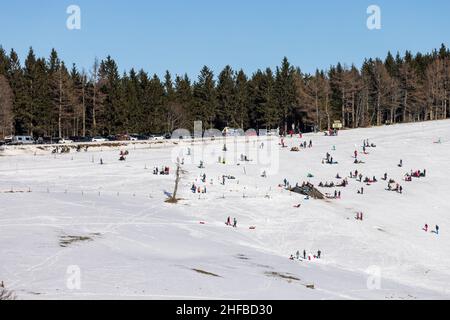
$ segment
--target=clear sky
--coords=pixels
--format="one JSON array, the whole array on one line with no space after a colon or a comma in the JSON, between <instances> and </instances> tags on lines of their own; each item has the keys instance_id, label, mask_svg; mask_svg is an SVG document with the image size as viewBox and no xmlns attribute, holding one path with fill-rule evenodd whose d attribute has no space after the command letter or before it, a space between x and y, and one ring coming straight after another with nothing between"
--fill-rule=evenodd
<instances>
[{"instance_id":1,"label":"clear sky","mask_svg":"<svg viewBox=\"0 0 450 320\"><path fill-rule=\"evenodd\" d=\"M243 69L249 74L260 68L273 67L279 64L284 56L305 72L314 72L316 67L325 68L339 61L360 66L365 57L384 57L387 51L427 51L439 47L441 43L450 44L450 0L340 0L220 0L72 0L2 1L0 8L0 44L7 50L16 49L23 61L30 45L38 55L47 57L54 46L68 65L75 61L79 67L90 68L95 57L102 59L109 54L118 62L120 71L128 70L132 67L161 75L168 69L175 74L187 73L194 79L203 65L211 67L216 73L229 63L234 69ZM377 4L381 9L382 30L369 30L366 25L368 5ZM69 30L66 26L67 15L66 10L71 3L81 7L81 30Z\"/></svg>"}]
</instances>

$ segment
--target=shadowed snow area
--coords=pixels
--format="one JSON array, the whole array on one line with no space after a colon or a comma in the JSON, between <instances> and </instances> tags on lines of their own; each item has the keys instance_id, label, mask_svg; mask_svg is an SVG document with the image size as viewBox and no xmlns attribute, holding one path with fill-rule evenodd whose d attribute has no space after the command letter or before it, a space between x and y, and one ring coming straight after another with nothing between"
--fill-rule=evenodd
<instances>
[{"instance_id":1,"label":"shadowed snow area","mask_svg":"<svg viewBox=\"0 0 450 320\"><path fill-rule=\"evenodd\" d=\"M450 299L450 203L448 194L450 165L450 121L432 122L343 131L336 138L315 134L285 138L286 149L279 146L279 138L241 139L234 145L228 140L226 153L221 140L199 143L131 144L126 147L99 147L66 154L51 154L51 148L44 150L33 147L9 147L0 153L0 279L21 299L331 299ZM308 181L317 187L320 182L340 182L337 173L350 182L346 188L318 188L323 194L341 190L341 199L314 200L285 190L283 180L287 179L292 186ZM177 204L166 204L167 193L173 193L175 177L174 153L185 160L177 197L181 199ZM270 161L278 161L273 172L253 155L271 145L275 156ZM381 180L385 173L403 187L402 194L385 190L388 182ZM369 185L348 177L355 169L371 179L374 175L379 181ZM321 251L321 259L288 259L298 251L313 255ZM426 169L426 177L403 181L406 172ZM73 265L80 270L80 289L71 287ZM292 152L291 148L311 139L314 147ZM153 175L153 169L170 166L170 175ZM334 165L321 163L327 152L339 163ZM365 138L377 146L363 153L362 145ZM207 193L194 193L190 190L193 183L207 189ZM237 229L224 224L228 216L238 220ZM130 151L125 161L118 161L120 150ZM355 164L353 156L356 149L363 164ZM357 212L364 212L364 221L354 219ZM240 154L248 155L251 161L240 161ZM219 163L218 157L226 158L226 164ZM205 161L205 168L199 168L200 159ZM223 182L222 175L235 177ZM433 233L437 224L440 228L439 234ZM421 229L429 224L428 233ZM362 186L365 194L357 194ZM260 176L265 169L268 177ZM404 167L397 166L401 158ZM200 180L206 173L206 183Z\"/></svg>"}]
</instances>

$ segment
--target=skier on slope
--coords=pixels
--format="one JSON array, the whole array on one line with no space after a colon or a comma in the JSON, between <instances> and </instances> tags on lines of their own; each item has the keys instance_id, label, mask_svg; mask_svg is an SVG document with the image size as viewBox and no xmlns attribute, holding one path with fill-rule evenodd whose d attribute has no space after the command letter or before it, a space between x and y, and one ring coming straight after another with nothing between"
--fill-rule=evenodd
<instances>
[{"instance_id":1,"label":"skier on slope","mask_svg":"<svg viewBox=\"0 0 450 320\"><path fill-rule=\"evenodd\" d=\"M306 250L304 250L303 253L303 259L306 260Z\"/></svg>"},{"instance_id":2,"label":"skier on slope","mask_svg":"<svg viewBox=\"0 0 450 320\"><path fill-rule=\"evenodd\" d=\"M234 218L233 227L236 228L237 228L237 220L238 219Z\"/></svg>"},{"instance_id":3,"label":"skier on slope","mask_svg":"<svg viewBox=\"0 0 450 320\"><path fill-rule=\"evenodd\" d=\"M322 251L318 250L317 257L319 259L321 259L321 252Z\"/></svg>"},{"instance_id":4,"label":"skier on slope","mask_svg":"<svg viewBox=\"0 0 450 320\"><path fill-rule=\"evenodd\" d=\"M435 232L438 236L439 232L439 227L437 224L435 228Z\"/></svg>"}]
</instances>

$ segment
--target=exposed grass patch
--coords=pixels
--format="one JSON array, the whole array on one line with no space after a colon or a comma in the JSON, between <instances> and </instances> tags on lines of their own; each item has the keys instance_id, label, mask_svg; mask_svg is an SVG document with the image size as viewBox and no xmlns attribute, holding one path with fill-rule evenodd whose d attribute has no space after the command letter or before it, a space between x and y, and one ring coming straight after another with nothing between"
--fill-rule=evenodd
<instances>
[{"instance_id":1,"label":"exposed grass patch","mask_svg":"<svg viewBox=\"0 0 450 320\"><path fill-rule=\"evenodd\" d=\"M216 277L220 277L219 275L209 272L199 269L191 269L194 271L198 273L210 276Z\"/></svg>"},{"instance_id":2,"label":"exposed grass patch","mask_svg":"<svg viewBox=\"0 0 450 320\"><path fill-rule=\"evenodd\" d=\"M277 272L265 272L265 276L266 275L270 277L274 277L284 279L290 281L302 281L299 278L286 274L281 273Z\"/></svg>"},{"instance_id":3,"label":"exposed grass patch","mask_svg":"<svg viewBox=\"0 0 450 320\"><path fill-rule=\"evenodd\" d=\"M76 243L83 242L90 242L94 240L93 238L102 235L99 233L92 233L88 235L90 236L79 236L65 235L60 237L59 242L60 247L64 248Z\"/></svg>"}]
</instances>

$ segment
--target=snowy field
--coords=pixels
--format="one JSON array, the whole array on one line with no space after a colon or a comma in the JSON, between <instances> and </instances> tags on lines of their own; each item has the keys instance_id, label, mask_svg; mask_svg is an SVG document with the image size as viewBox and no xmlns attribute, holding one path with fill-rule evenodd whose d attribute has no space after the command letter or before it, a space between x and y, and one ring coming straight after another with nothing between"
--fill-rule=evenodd
<instances>
[{"instance_id":1,"label":"snowy field","mask_svg":"<svg viewBox=\"0 0 450 320\"><path fill-rule=\"evenodd\" d=\"M343 131L336 138L315 134L285 138L286 148L281 147L277 138L240 140L235 146L230 140L224 153L221 141L194 144L140 145L91 148L87 151L56 154L33 147L8 148L0 153L0 279L22 299L450 299L450 203L448 194L450 183L450 120L375 128ZM313 200L281 188L285 178L293 185L307 181L317 185L321 182L341 182L335 176L347 177L355 169L371 179L375 175L379 182L368 185L350 178L347 188L319 188L323 193L341 191L341 199ZM185 162L178 195L179 204L166 204L165 200L174 187L174 160L177 156ZM387 182L381 180L385 172L403 187L403 194L387 191ZM404 182L405 172L427 169L426 177ZM321 249L322 259L288 259L298 251L313 255ZM291 148L311 139L314 147L291 153ZM170 175L153 175L154 166L170 166ZM328 151L339 164L331 165L321 163ZM207 189L207 193L195 194L190 190L193 183ZM363 139L377 145L362 155ZM237 229L224 224L228 216L238 220ZM125 162L118 161L120 150L130 151ZM354 219L357 212L364 212L364 221ZM354 150L363 164L354 164ZM257 155L270 150L270 155L264 159ZM240 161L240 154L248 155L250 161ZM223 183L222 175L236 177ZM205 169L198 168L201 159L205 162ZM439 235L433 232L436 224L440 227ZM219 157L225 157L226 164L217 162ZM428 233L423 230L425 224L429 225ZM397 167L402 158L404 167ZM362 186L365 194L357 193ZM206 183L200 180L206 173ZM268 177L260 176L266 170Z\"/></svg>"}]
</instances>

